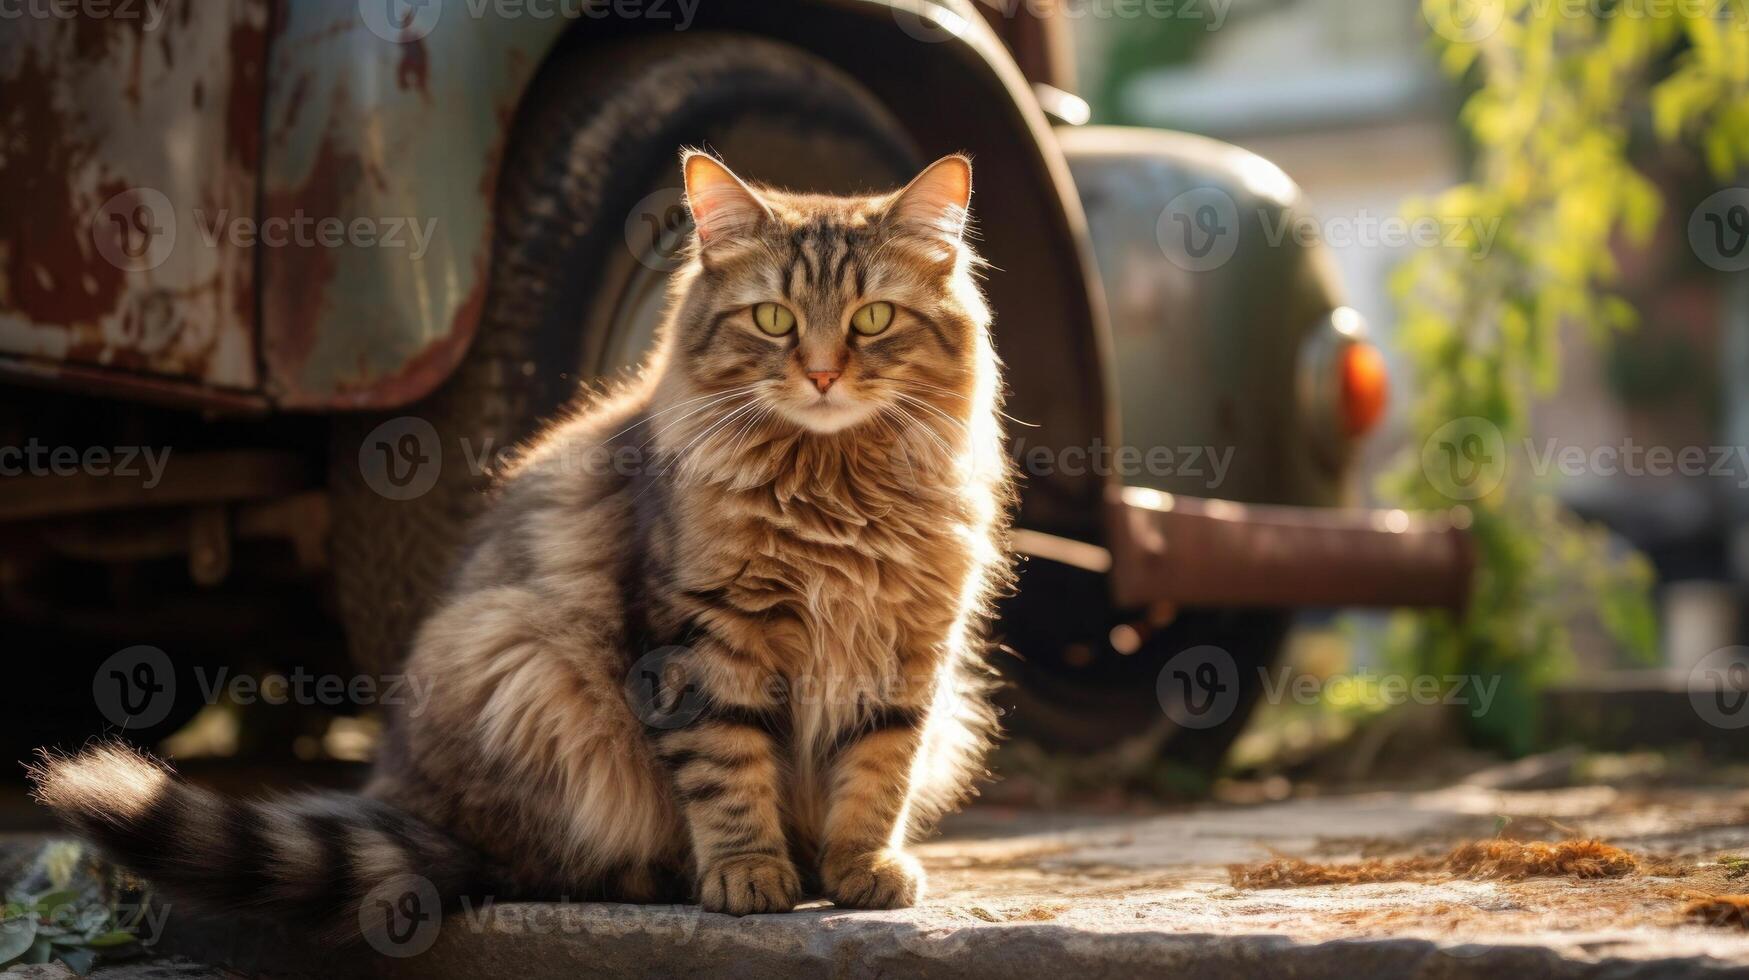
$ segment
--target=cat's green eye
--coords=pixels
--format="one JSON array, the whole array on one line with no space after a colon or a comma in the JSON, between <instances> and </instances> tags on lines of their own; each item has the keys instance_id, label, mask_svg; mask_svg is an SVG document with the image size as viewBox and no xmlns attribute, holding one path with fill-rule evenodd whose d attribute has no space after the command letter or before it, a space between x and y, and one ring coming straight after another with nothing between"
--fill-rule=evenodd
<instances>
[{"instance_id":1,"label":"cat's green eye","mask_svg":"<svg viewBox=\"0 0 1749 980\"><path fill-rule=\"evenodd\" d=\"M768 335L776 337L787 335L795 326L795 318L792 312L782 305L767 302L755 305L752 310L754 321L761 331Z\"/></svg>"},{"instance_id":2,"label":"cat's green eye","mask_svg":"<svg viewBox=\"0 0 1749 980\"><path fill-rule=\"evenodd\" d=\"M882 301L867 304L858 309L852 316L852 326L860 334L871 336L884 332L892 323L894 316L893 304Z\"/></svg>"}]
</instances>

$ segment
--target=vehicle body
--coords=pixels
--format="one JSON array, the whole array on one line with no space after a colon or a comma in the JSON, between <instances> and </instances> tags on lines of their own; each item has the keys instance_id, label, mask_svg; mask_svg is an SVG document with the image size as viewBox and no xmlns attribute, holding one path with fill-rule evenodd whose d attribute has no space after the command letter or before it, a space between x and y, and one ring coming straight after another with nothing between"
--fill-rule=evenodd
<instances>
[{"instance_id":1,"label":"vehicle body","mask_svg":"<svg viewBox=\"0 0 1749 980\"><path fill-rule=\"evenodd\" d=\"M0 43L0 83L12 94L11 146L0 162L8 204L0 220L0 376L17 411L9 437L80 447L175 441L172 475L150 490L92 476L26 472L0 481L0 518L11 541L9 581L48 583L74 561L108 567L185 558L196 593L215 594L242 565L247 541L291 541L303 573L339 566L342 611L366 574L345 554L376 518L338 514L373 448L392 471L403 442L367 443L398 417L422 417L482 347L498 289L512 148L552 65L671 34L752 36L812 53L861 86L923 158L958 150L978 161L975 212L1008 385L1023 487L1015 550L1034 556L1004 620L1038 630L1004 638L1043 664L1039 645L1110 659L1114 625L1164 626L1179 606L1265 617L1277 639L1284 606L1348 604L1461 606L1469 568L1461 533L1403 516L1200 505L1200 496L1302 509L1340 506L1367 398L1342 387L1365 341L1319 253L1292 242L1268 247L1245 228L1303 207L1290 180L1252 154L1184 136L1054 126L1043 108L1069 105L1049 23L1017 7L986 22L970 4L907 0L801 0L780 4L635 5L638 15L533 16L534 5L235 0L193 12L186 3L152 26L80 19L22 21ZM588 304L620 303L629 334L583 337L577 364L527 360L528 374L598 377L634 358L684 212L676 191L646 196L623 220L628 251L652 250L609 296L595 289ZM1238 224L1225 261L1173 260L1168 219L1186 193ZM87 627L46 583L4 615ZM365 667L384 669L419 608L406 598L382 641L354 651ZM1141 472L1126 471L1113 448L1141 450ZM1174 462L1149 467L1146 450L1166 449ZM1166 645L1195 643L1195 622ZM1253 620L1225 643L1251 643Z\"/></svg>"}]
</instances>

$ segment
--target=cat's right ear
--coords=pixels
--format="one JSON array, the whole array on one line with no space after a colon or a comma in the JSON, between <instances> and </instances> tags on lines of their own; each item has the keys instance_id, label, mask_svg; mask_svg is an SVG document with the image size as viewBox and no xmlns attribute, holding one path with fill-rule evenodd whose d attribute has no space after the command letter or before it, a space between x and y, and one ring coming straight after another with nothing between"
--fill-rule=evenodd
<instances>
[{"instance_id":1,"label":"cat's right ear","mask_svg":"<svg viewBox=\"0 0 1749 980\"><path fill-rule=\"evenodd\" d=\"M763 201L720 161L703 151L687 150L681 155L686 200L701 242L707 245L750 231L771 215Z\"/></svg>"}]
</instances>

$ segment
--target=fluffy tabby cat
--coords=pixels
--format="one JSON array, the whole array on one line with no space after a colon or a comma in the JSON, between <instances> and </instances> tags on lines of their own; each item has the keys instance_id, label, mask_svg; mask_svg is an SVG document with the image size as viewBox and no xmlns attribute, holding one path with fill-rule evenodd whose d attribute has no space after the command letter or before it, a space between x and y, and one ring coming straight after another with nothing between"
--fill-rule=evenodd
<instances>
[{"instance_id":1,"label":"fluffy tabby cat","mask_svg":"<svg viewBox=\"0 0 1749 980\"><path fill-rule=\"evenodd\" d=\"M905 841L969 790L994 724L985 701L979 632L1006 567L1001 546L1010 492L997 418L1000 385L973 253L963 237L971 189L969 161L949 155L894 193L864 198L816 197L747 186L712 156L688 151L682 163L697 234L654 355L636 380L592 398L530 445L504 477L453 585L419 633L405 669L431 690L430 703L398 715L363 796L305 795L245 803L181 783L159 764L113 744L37 768L38 796L122 861L172 893L213 904L350 921L368 891L409 872L430 879L442 895L686 900L732 915L787 910L811 892L853 908L902 907L917 901L923 877Z\"/></svg>"}]
</instances>

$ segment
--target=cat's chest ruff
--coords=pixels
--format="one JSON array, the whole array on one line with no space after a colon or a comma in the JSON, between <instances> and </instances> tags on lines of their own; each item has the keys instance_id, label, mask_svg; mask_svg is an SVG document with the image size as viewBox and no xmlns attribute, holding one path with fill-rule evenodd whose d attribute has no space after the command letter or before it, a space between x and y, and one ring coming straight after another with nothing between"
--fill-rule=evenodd
<instances>
[{"instance_id":1,"label":"cat's chest ruff","mask_svg":"<svg viewBox=\"0 0 1749 980\"><path fill-rule=\"evenodd\" d=\"M706 552L693 568L715 570L701 586L718 590L728 604L754 617L756 625L740 635L744 644L761 648L775 668L820 671L832 664L850 666L866 675L884 675L897 648L915 646L949 617L956 597L955 570L963 565L953 519L944 513L933 530L925 531L916 515L900 509L877 517L848 513L841 507L817 508L798 498L780 503L770 498L756 504L746 498L713 511L714 521L692 540Z\"/></svg>"}]
</instances>

